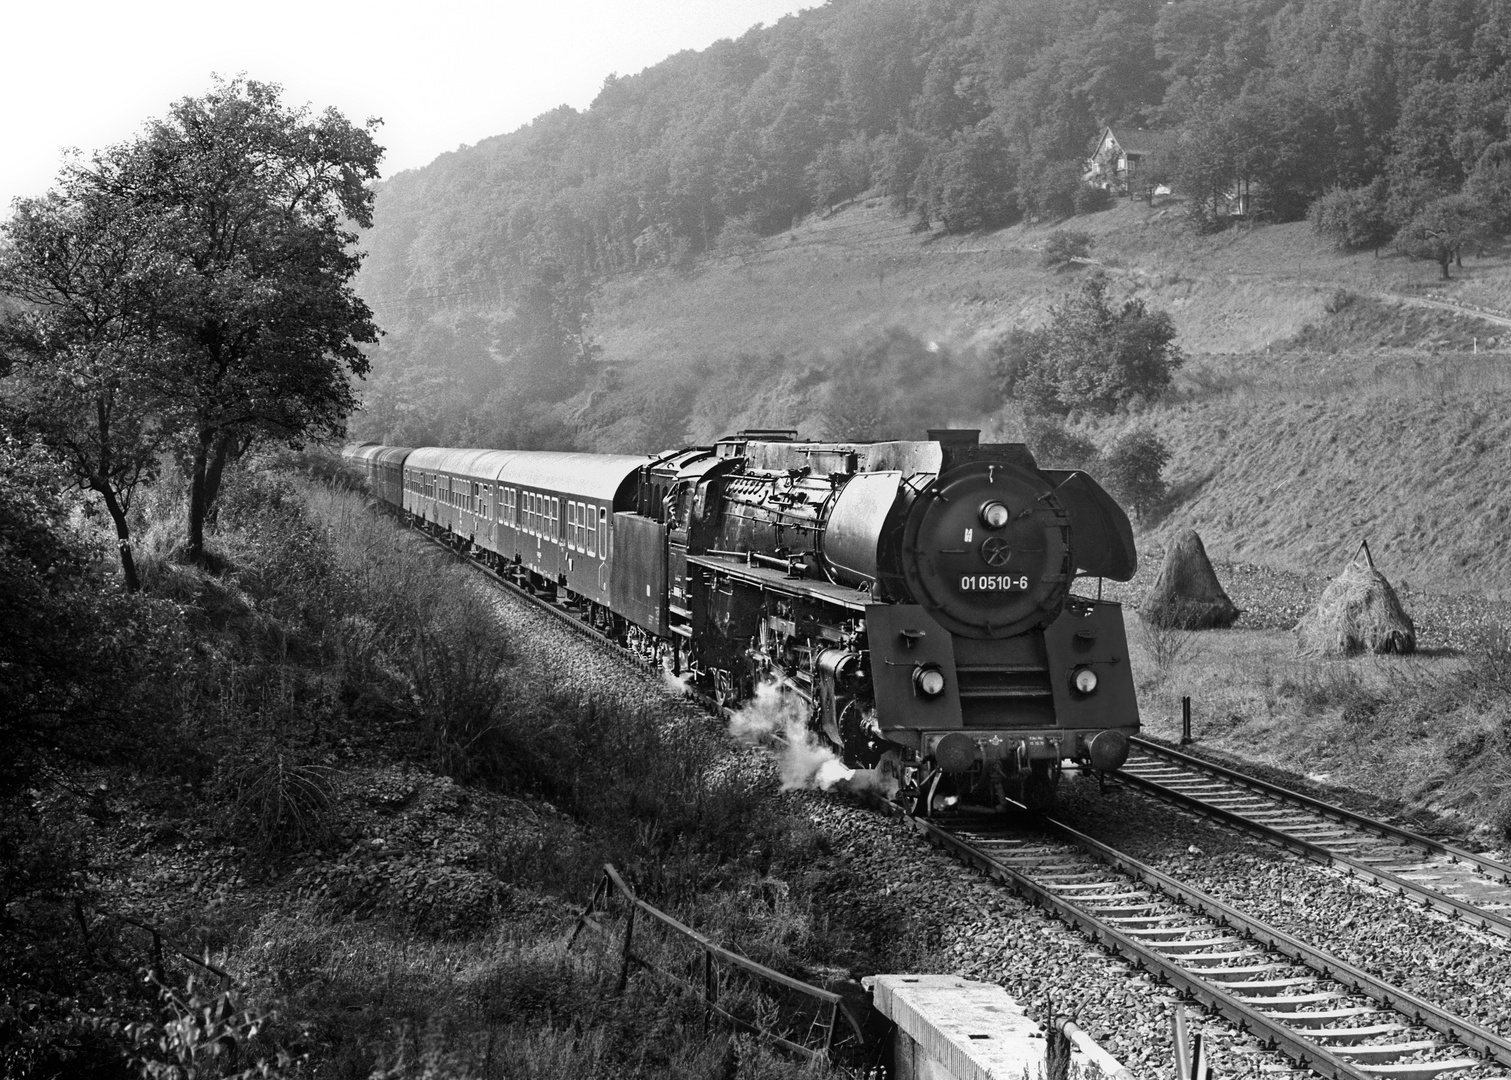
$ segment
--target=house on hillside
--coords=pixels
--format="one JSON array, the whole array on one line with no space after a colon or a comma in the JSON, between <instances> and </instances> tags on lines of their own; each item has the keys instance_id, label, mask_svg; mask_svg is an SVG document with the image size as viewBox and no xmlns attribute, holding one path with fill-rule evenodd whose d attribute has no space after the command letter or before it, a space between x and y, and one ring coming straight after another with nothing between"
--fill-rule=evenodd
<instances>
[{"instance_id":1,"label":"house on hillside","mask_svg":"<svg viewBox=\"0 0 1511 1080\"><path fill-rule=\"evenodd\" d=\"M1121 135L1115 134L1111 127L1104 127L1092 154L1085 164L1084 181L1123 195L1140 193L1142 173L1148 174L1156 156L1168 156L1175 146L1175 132L1140 129L1127 130ZM1153 189L1154 194L1167 194L1169 189L1160 184Z\"/></svg>"}]
</instances>

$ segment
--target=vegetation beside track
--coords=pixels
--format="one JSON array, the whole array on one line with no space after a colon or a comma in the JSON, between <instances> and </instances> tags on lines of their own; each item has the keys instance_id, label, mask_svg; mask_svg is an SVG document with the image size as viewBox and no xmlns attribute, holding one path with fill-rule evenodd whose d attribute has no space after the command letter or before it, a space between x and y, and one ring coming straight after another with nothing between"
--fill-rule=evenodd
<instances>
[{"instance_id":1,"label":"vegetation beside track","mask_svg":"<svg viewBox=\"0 0 1511 1080\"><path fill-rule=\"evenodd\" d=\"M828 919L828 898L844 885L843 865L827 839L760 769L732 768L719 726L632 679L606 679L585 692L552 678L549 643L509 627L468 571L373 512L360 494L262 465L231 477L211 536L214 572L183 565L170 540L179 494L160 487L138 512L143 593L124 599L108 581L114 569L39 463L12 452L6 494L35 514L5 517L3 568L29 606L6 609L7 627L36 646L1 673L11 703L65 694L74 706L64 726L9 710L5 735L23 756L5 775L0 831L0 1073L17 1075L228 1075L262 1062L280 1076L790 1076L805 1070L747 1037L705 1031L696 999L635 982L623 997L612 994L619 963L591 939L568 951L563 941L604 860L613 860L645 898L755 959L814 981L911 961L885 934L906 919L898 901L875 897L859 924Z\"/></svg>"}]
</instances>

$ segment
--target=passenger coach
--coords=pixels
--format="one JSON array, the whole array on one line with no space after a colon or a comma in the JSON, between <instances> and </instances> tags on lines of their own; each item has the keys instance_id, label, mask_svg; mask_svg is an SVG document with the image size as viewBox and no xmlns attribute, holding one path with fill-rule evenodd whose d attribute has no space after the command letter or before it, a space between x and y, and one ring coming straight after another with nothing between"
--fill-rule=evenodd
<instances>
[{"instance_id":1,"label":"passenger coach","mask_svg":"<svg viewBox=\"0 0 1511 1080\"><path fill-rule=\"evenodd\" d=\"M497 570L517 568L528 572L536 586L565 589L585 600L608 608L613 590L614 513L634 509L638 471L649 460L639 456L507 451L426 447L410 452L402 468L402 508L426 526L489 555ZM347 456L360 463L361 447Z\"/></svg>"}]
</instances>

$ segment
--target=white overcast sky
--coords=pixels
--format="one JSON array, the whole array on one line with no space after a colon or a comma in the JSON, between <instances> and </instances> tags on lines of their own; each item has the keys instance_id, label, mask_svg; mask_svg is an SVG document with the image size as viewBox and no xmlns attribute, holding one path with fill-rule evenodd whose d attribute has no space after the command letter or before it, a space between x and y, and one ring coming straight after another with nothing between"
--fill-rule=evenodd
<instances>
[{"instance_id":1,"label":"white overcast sky","mask_svg":"<svg viewBox=\"0 0 1511 1080\"><path fill-rule=\"evenodd\" d=\"M700 49L823 0L444 0L437 2L378 0L253 0L241 4L198 0L0 0L0 39L6 40L0 87L0 218L8 215L12 198L43 193L56 174L64 146L90 151L131 137L147 118L163 116L172 101L207 91L213 73L281 83L287 104L334 105L354 121L382 117L377 139L386 148L383 175L423 165L439 154L516 128L562 103L586 109L609 73L633 74L684 48Z\"/></svg>"}]
</instances>

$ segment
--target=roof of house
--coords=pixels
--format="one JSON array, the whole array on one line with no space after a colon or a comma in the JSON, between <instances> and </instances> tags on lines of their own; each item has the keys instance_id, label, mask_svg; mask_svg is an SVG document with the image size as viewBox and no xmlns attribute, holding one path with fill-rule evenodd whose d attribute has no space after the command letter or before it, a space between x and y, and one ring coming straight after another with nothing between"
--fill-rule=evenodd
<instances>
[{"instance_id":1,"label":"roof of house","mask_svg":"<svg viewBox=\"0 0 1511 1080\"><path fill-rule=\"evenodd\" d=\"M1119 145L1126 154L1135 155L1142 155L1167 152L1174 148L1178 134L1172 131L1134 128L1125 130L1115 136Z\"/></svg>"}]
</instances>

